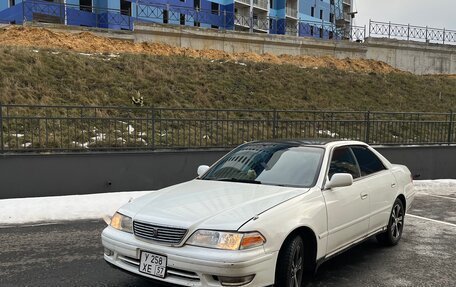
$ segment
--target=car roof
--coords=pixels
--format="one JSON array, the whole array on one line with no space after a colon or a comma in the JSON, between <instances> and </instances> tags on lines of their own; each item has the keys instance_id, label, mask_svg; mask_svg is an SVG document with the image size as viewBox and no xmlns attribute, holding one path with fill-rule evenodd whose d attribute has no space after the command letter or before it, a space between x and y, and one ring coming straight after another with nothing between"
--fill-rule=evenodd
<instances>
[{"instance_id":1,"label":"car roof","mask_svg":"<svg viewBox=\"0 0 456 287\"><path fill-rule=\"evenodd\" d=\"M364 143L359 141L345 140L336 139L328 138L317 138L315 139L296 139L292 140L280 139L256 141L252 142L255 143L263 143L268 144L266 143L277 144L279 143L286 144L304 146L325 146L329 144L333 145L333 146L337 145L352 144L358 144L367 145Z\"/></svg>"}]
</instances>

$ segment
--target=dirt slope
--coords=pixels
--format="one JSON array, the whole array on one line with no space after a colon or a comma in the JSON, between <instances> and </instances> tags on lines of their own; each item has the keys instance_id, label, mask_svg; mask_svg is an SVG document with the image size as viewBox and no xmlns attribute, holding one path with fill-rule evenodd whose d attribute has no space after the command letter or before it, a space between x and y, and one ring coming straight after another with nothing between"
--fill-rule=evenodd
<instances>
[{"instance_id":1,"label":"dirt slope","mask_svg":"<svg viewBox=\"0 0 456 287\"><path fill-rule=\"evenodd\" d=\"M42 28L15 26L9 26L0 30L0 45L9 46L20 46L57 49L66 49L80 52L101 53L135 53L164 56L187 56L195 58L201 58L218 60L241 61L260 62L278 64L290 64L307 68L328 68L358 72L372 72L381 73L398 72L398 70L383 62L371 60L359 59L339 59L328 56L321 57L305 56L295 56L285 55L277 56L270 54L242 53L228 53L216 50L198 50L187 48L179 48L164 44L156 43L136 43L97 36L88 32L74 33L56 32Z\"/></svg>"}]
</instances>

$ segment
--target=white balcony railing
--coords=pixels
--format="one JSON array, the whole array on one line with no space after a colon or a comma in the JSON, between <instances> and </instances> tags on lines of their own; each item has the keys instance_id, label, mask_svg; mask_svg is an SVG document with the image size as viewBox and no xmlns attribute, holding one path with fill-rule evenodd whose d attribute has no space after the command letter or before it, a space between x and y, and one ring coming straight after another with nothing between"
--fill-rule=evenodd
<instances>
[{"instance_id":1,"label":"white balcony railing","mask_svg":"<svg viewBox=\"0 0 456 287\"><path fill-rule=\"evenodd\" d=\"M236 0L236 2L239 2L245 4L250 5L250 0Z\"/></svg>"},{"instance_id":2,"label":"white balcony railing","mask_svg":"<svg viewBox=\"0 0 456 287\"><path fill-rule=\"evenodd\" d=\"M268 18L264 17L265 18L253 18L252 23L253 21L253 29L258 30L266 31L269 30L269 23Z\"/></svg>"}]
</instances>

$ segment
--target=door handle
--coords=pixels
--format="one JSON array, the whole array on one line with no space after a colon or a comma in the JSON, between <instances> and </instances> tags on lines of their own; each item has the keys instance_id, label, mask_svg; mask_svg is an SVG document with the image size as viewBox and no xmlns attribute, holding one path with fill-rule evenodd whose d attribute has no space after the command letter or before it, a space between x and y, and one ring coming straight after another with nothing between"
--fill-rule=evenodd
<instances>
[{"instance_id":1,"label":"door handle","mask_svg":"<svg viewBox=\"0 0 456 287\"><path fill-rule=\"evenodd\" d=\"M361 193L360 196L362 200L365 200L368 196L368 194L366 193Z\"/></svg>"}]
</instances>

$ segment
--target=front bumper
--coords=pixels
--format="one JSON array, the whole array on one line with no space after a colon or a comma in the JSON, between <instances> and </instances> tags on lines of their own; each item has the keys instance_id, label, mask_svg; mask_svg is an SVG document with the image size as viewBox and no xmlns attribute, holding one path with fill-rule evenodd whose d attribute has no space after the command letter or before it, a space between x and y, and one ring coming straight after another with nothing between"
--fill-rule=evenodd
<instances>
[{"instance_id":1,"label":"front bumper","mask_svg":"<svg viewBox=\"0 0 456 287\"><path fill-rule=\"evenodd\" d=\"M102 232L102 243L104 247L114 252L109 256L105 254L104 258L108 263L135 274L176 285L187 286L222 286L218 279L218 276L236 277L255 275L254 279L249 283L242 286L257 287L269 286L274 284L275 267L278 253L276 252L267 255L262 247L249 250L235 251L230 251L211 249L191 246L173 247L156 244L146 240L140 239L131 234L117 230L109 226ZM163 279L155 277L139 272L139 262L140 250L148 251L168 256L167 276Z\"/></svg>"}]
</instances>

